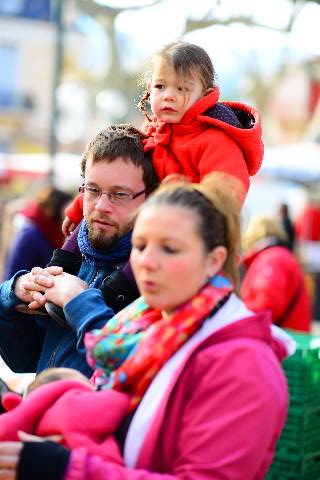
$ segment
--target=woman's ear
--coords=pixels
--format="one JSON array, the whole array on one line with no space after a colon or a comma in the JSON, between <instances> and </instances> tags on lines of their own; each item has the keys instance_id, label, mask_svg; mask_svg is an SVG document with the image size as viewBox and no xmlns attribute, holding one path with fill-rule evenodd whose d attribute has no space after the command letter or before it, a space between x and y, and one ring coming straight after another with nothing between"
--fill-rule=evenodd
<instances>
[{"instance_id":1,"label":"woman's ear","mask_svg":"<svg viewBox=\"0 0 320 480\"><path fill-rule=\"evenodd\" d=\"M227 251L226 247L222 246L218 246L213 249L209 254L208 263L208 277L212 277L221 270L222 270L225 262L227 258Z\"/></svg>"}]
</instances>

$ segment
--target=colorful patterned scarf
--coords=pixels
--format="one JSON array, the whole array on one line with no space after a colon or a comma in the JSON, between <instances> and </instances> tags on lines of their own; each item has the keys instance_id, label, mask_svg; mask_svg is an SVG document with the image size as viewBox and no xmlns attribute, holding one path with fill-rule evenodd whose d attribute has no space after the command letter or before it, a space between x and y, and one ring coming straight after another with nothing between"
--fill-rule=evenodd
<instances>
[{"instance_id":1,"label":"colorful patterned scarf","mask_svg":"<svg viewBox=\"0 0 320 480\"><path fill-rule=\"evenodd\" d=\"M161 368L178 349L199 329L206 318L213 315L227 299L233 289L229 281L221 275L217 275L207 284L192 299L176 309L174 313L167 317L163 317L161 311L149 308L142 297L139 298L115 316L100 330L95 330L85 335L85 343L87 351L87 361L95 370L94 379L97 386L129 392L131 396L130 407L132 411L137 407L150 383Z\"/></svg>"}]
</instances>

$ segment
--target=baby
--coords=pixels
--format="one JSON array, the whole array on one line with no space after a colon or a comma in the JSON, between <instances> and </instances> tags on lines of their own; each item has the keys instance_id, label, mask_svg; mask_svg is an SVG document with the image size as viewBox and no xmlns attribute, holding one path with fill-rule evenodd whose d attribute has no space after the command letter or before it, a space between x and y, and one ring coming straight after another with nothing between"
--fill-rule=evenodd
<instances>
[{"instance_id":1,"label":"baby","mask_svg":"<svg viewBox=\"0 0 320 480\"><path fill-rule=\"evenodd\" d=\"M24 400L17 394L12 393L4 394L2 400L4 406L8 411L0 416L0 441L18 440L18 432L21 431L41 437L61 436L63 445L71 449L80 446L84 446L92 453L96 454L105 459L119 464L123 464L122 456L118 445L113 435L120 425L129 410L129 398L126 394L113 390L106 390L96 391L88 379L78 371L70 368L54 368L45 370L36 376L35 380L28 386Z\"/></svg>"}]
</instances>

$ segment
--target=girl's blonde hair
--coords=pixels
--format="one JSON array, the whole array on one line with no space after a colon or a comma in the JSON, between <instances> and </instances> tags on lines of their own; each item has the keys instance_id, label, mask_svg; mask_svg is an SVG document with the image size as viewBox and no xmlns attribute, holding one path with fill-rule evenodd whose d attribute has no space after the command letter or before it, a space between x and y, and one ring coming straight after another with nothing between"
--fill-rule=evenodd
<instances>
[{"instance_id":1,"label":"girl's blonde hair","mask_svg":"<svg viewBox=\"0 0 320 480\"><path fill-rule=\"evenodd\" d=\"M240 287L238 264L240 240L240 211L241 205L239 197L243 189L241 182L233 176L218 172L213 172L205 177L200 184L183 181L165 182L141 206L138 213L151 206L167 205L184 208L193 212L197 220L195 226L207 252L212 251L215 247L224 246L227 251L227 257L224 266L224 273L233 283L236 291L239 295Z\"/></svg>"},{"instance_id":2,"label":"girl's blonde hair","mask_svg":"<svg viewBox=\"0 0 320 480\"><path fill-rule=\"evenodd\" d=\"M138 107L150 122L151 120L147 112L145 104L150 98L150 92L147 86L151 81L152 73L155 63L160 60L163 64L168 64L173 67L177 75L182 77L198 75L202 84L204 92L215 87L217 78L216 73L211 60L206 51L201 47L197 45L182 41L176 41L165 46L155 54L151 60L149 68L144 75L142 83L144 84L145 90L139 102Z\"/></svg>"}]
</instances>

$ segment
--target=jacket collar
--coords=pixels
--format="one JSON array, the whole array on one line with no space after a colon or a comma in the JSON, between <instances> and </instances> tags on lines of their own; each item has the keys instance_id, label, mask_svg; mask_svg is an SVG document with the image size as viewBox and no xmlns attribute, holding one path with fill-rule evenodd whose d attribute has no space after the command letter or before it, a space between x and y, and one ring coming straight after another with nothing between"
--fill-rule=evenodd
<instances>
[{"instance_id":1,"label":"jacket collar","mask_svg":"<svg viewBox=\"0 0 320 480\"><path fill-rule=\"evenodd\" d=\"M217 102L219 98L220 92L218 87L214 87L216 88L208 94L202 97L191 106L184 115L179 123L184 124L191 122L197 115L203 114L208 109L213 107Z\"/></svg>"}]
</instances>

